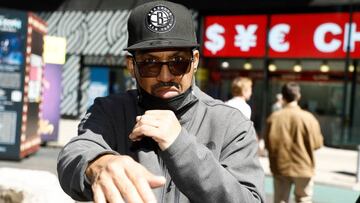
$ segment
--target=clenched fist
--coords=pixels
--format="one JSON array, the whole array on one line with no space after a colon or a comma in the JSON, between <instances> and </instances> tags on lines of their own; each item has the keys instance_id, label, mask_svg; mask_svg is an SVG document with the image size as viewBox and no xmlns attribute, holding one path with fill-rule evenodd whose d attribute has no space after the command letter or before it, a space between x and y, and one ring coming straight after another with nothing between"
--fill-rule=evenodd
<instances>
[{"instance_id":1,"label":"clenched fist","mask_svg":"<svg viewBox=\"0 0 360 203\"><path fill-rule=\"evenodd\" d=\"M134 141L138 141L142 139L142 137L146 136L151 138L158 143L159 148L162 150L166 149L172 144L179 134L181 130L181 126L177 118L173 112L169 110L147 110L144 115L136 117L136 123L132 132L129 136L130 139Z\"/></svg>"}]
</instances>

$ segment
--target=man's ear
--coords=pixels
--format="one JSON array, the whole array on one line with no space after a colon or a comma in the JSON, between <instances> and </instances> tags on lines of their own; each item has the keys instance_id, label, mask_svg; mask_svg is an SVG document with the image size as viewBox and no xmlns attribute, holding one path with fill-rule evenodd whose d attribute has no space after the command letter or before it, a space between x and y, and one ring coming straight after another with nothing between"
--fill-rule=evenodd
<instances>
[{"instance_id":1,"label":"man's ear","mask_svg":"<svg viewBox=\"0 0 360 203\"><path fill-rule=\"evenodd\" d=\"M194 50L193 53L194 60L193 63L194 68L194 72L196 72L199 64L199 60L200 54L198 50Z\"/></svg>"},{"instance_id":2,"label":"man's ear","mask_svg":"<svg viewBox=\"0 0 360 203\"><path fill-rule=\"evenodd\" d=\"M130 56L126 56L126 60L127 68L131 75L131 76L135 78L135 66L133 58Z\"/></svg>"}]
</instances>

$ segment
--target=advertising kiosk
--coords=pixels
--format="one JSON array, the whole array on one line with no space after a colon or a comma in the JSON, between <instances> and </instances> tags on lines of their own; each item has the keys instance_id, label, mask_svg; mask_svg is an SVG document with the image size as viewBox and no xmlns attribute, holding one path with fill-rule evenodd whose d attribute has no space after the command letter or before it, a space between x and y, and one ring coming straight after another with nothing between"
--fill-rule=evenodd
<instances>
[{"instance_id":1,"label":"advertising kiosk","mask_svg":"<svg viewBox=\"0 0 360 203\"><path fill-rule=\"evenodd\" d=\"M17 160L21 159L38 150L42 141L38 132L39 124L40 107L42 90L43 64L43 37L46 32L46 23L33 14L28 12L0 9L0 159Z\"/></svg>"}]
</instances>

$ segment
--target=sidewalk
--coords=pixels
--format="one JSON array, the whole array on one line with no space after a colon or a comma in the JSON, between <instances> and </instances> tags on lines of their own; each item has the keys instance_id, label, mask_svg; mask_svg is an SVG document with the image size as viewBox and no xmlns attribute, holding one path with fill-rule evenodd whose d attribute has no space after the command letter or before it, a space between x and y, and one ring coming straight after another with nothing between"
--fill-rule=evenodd
<instances>
[{"instance_id":1,"label":"sidewalk","mask_svg":"<svg viewBox=\"0 0 360 203\"><path fill-rule=\"evenodd\" d=\"M320 184L337 186L355 190L360 191L360 184L356 182L357 158L357 153L356 151L324 147L315 152L316 169L315 182ZM271 176L268 157L260 157L260 161L264 169L267 176Z\"/></svg>"}]
</instances>

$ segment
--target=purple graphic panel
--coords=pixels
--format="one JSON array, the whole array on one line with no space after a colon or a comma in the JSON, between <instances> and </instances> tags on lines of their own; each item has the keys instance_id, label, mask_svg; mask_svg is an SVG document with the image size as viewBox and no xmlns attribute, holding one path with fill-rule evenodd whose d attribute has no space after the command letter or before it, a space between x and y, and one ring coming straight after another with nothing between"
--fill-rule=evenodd
<instances>
[{"instance_id":1,"label":"purple graphic panel","mask_svg":"<svg viewBox=\"0 0 360 203\"><path fill-rule=\"evenodd\" d=\"M53 141L57 140L58 136L60 115L60 100L62 89L61 85L61 81L62 71L61 72L62 65L56 64L45 64L44 76L43 81L43 88L42 109L41 107L42 113L42 117L40 123L40 129L42 141Z\"/></svg>"}]
</instances>

